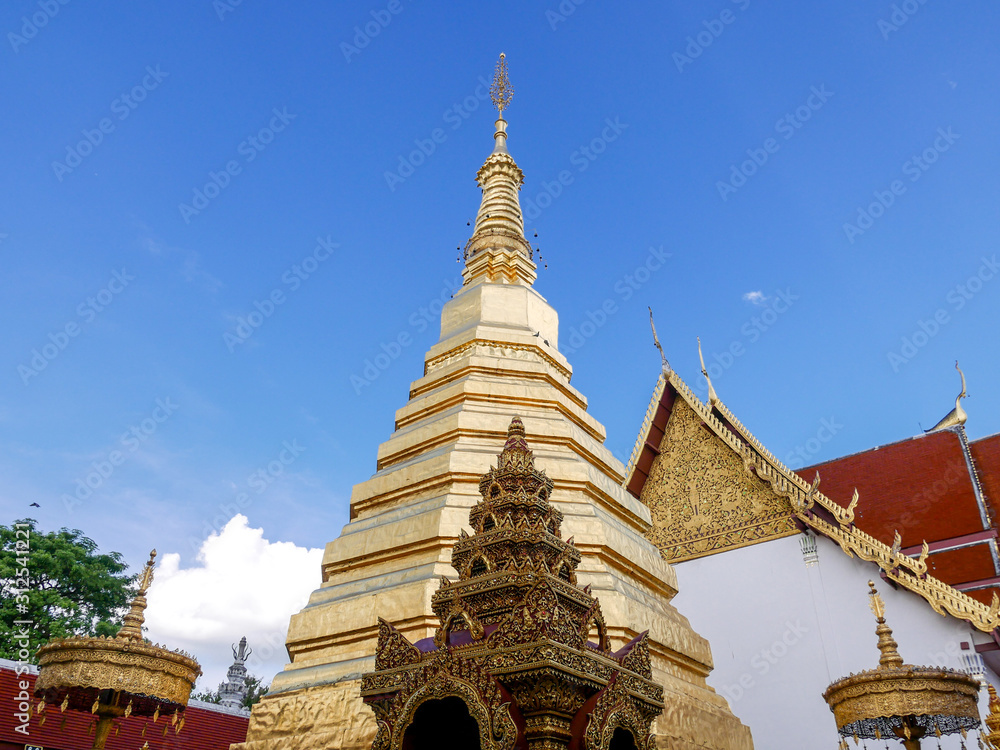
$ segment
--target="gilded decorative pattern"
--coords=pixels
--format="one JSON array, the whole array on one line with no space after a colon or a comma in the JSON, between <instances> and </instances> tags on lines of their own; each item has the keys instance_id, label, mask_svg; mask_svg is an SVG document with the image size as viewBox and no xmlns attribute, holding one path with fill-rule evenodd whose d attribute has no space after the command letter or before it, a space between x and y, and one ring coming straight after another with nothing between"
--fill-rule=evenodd
<instances>
[{"instance_id":1,"label":"gilded decorative pattern","mask_svg":"<svg viewBox=\"0 0 1000 750\"><path fill-rule=\"evenodd\" d=\"M660 448L661 454L654 461L640 499L651 509L654 524L649 536L669 561L681 561L796 533L792 508L787 499L779 496L764 482L747 470L740 456L705 430L700 417L683 399L676 399Z\"/></svg>"},{"instance_id":2,"label":"gilded decorative pattern","mask_svg":"<svg viewBox=\"0 0 1000 750\"><path fill-rule=\"evenodd\" d=\"M470 352L475 355L489 357L530 360L540 360L555 370L568 381L571 376L571 371L550 356L539 346L489 340L476 339L458 347L428 360L425 364L425 375L432 371L466 356L470 356Z\"/></svg>"},{"instance_id":3,"label":"gilded decorative pattern","mask_svg":"<svg viewBox=\"0 0 1000 750\"><path fill-rule=\"evenodd\" d=\"M853 524L853 503L845 508L818 491L819 482L808 483L781 463L742 424L720 400L711 407L701 402L674 371L667 378L678 393L661 447L663 453L655 460L641 498L653 511L654 527L649 536L670 560L679 561L797 533L792 516L811 529L836 542L847 554L877 564L891 581L923 597L936 612L967 621L985 633L1000 627L1000 598L995 594L991 605L984 604L927 573L926 553L915 560L864 532ZM762 504L760 494L755 502L745 494L734 497L724 486L714 485L716 492L704 495L712 500L708 510L702 505L700 488L694 476L698 512L692 512L694 496L689 491L687 504L677 492L687 478L685 461L694 461L711 466L705 455L725 456L741 458L748 480L766 482L772 490L771 498ZM761 512L759 522L733 528L720 528L718 533L693 534L694 530L709 527L712 520L726 517L727 510L746 505ZM704 422L718 440L702 440L715 447L695 451L689 446L698 442L691 430ZM678 412L688 415L679 419L689 443L672 448L672 425ZM778 514L776 502L787 502L790 510L787 519ZM671 493L658 489L661 483L670 481ZM732 469L732 457L718 463ZM727 420L725 425L714 413L715 409Z\"/></svg>"},{"instance_id":4,"label":"gilded decorative pattern","mask_svg":"<svg viewBox=\"0 0 1000 750\"><path fill-rule=\"evenodd\" d=\"M483 750L510 750L523 740L534 750L558 750L570 744L574 719L589 699L618 679L613 702L602 707L600 727L626 726L643 740L640 750L648 750L652 721L663 709L663 688L652 682L648 635L637 638L623 655L610 654L604 618L598 600L574 582L580 555L571 542L561 539L562 514L548 503L554 483L535 467L520 419L513 418L497 465L482 477L479 487L482 498L468 514L474 535L462 533L453 550L453 565L460 575L456 582L444 577L431 605L442 622L433 639L434 649L422 653L388 623L380 620L375 672L363 675L361 694L377 716L378 728L372 750L402 750L404 734L424 701L451 696L460 698L478 724ZM586 642L592 625L599 630L597 649ZM611 734L604 732L593 750L607 750ZM516 727L509 706L515 702L524 725Z\"/></svg>"},{"instance_id":5,"label":"gilded decorative pattern","mask_svg":"<svg viewBox=\"0 0 1000 750\"><path fill-rule=\"evenodd\" d=\"M634 738L637 750L651 750L653 737L649 731L650 718L644 715L616 678L602 693L590 715L585 733L585 742L586 750L603 750L609 747L614 731L620 728L630 732Z\"/></svg>"},{"instance_id":6,"label":"gilded decorative pattern","mask_svg":"<svg viewBox=\"0 0 1000 750\"><path fill-rule=\"evenodd\" d=\"M78 688L101 690L109 689L147 696L155 696L163 702L185 706L200 669L197 663L189 657L154 646L101 638L75 638L51 642L39 650L40 673L35 685L36 694L52 696L69 689Z\"/></svg>"}]
</instances>

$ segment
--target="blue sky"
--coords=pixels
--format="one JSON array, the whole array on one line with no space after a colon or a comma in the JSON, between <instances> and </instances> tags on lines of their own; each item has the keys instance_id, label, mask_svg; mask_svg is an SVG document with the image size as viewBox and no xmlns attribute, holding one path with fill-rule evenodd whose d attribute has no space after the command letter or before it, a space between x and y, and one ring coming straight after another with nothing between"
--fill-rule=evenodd
<instances>
[{"instance_id":1,"label":"blue sky","mask_svg":"<svg viewBox=\"0 0 1000 750\"><path fill-rule=\"evenodd\" d=\"M947 413L959 388L956 357L969 377L968 432L974 438L1000 431L998 249L1000 8L992 2L853 0L839 4L737 2L440 4L410 1L283 4L260 0L145 3L17 0L0 10L2 91L0 199L0 505L4 522L31 513L45 528L78 527L138 567L152 545L190 565L201 542L239 511L269 539L315 549L336 536L346 521L351 487L375 471L375 455L438 333L435 300L447 297L459 276L456 246L465 244L480 199L473 175L491 149L494 113L480 97L500 51L506 52L516 96L507 114L510 150L527 176L521 198L546 263L535 286L560 312L563 344L578 330L573 381L607 429L611 451L626 461L659 370L645 308L652 304L668 358L686 380L695 386L699 335L721 399L781 458L832 433L808 458L814 462L912 436ZM368 385L357 386L367 364L403 332L413 339ZM61 500L98 464L106 470L98 489L70 509ZM251 330L240 321L271 302L274 311ZM646 274L652 248L670 258ZM585 326L610 298L616 312Z\"/></svg>"}]
</instances>

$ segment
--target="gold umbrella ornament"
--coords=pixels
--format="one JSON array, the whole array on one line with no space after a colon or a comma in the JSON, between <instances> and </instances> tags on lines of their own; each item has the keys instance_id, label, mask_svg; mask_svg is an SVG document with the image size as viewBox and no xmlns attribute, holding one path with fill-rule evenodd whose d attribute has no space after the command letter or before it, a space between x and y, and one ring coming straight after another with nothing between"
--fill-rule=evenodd
<instances>
[{"instance_id":1,"label":"gold umbrella ornament","mask_svg":"<svg viewBox=\"0 0 1000 750\"><path fill-rule=\"evenodd\" d=\"M968 673L949 669L904 664L891 630L885 621L885 603L870 580L870 607L877 618L876 632L881 657L877 668L848 676L830 685L823 696L833 712L841 740L841 750L848 747L846 740L886 740L897 737L907 750L919 750L921 739L932 735L936 737L960 732L964 741L969 731L980 729L977 697L980 685L979 681Z\"/></svg>"},{"instance_id":2,"label":"gold umbrella ornament","mask_svg":"<svg viewBox=\"0 0 1000 750\"><path fill-rule=\"evenodd\" d=\"M175 729L179 731L178 719L186 706L196 679L202 673L199 664L190 655L152 644L142 636L143 613L147 604L145 596L152 581L156 551L153 550L142 574L138 592L124 621L124 625L115 637L74 637L50 641L38 650L39 675L35 685L35 696L40 699L39 712L44 712L46 705L58 705L61 710L88 711L97 717L93 749L103 749L115 719L130 716L151 717L155 724L162 715L168 717Z\"/></svg>"}]
</instances>

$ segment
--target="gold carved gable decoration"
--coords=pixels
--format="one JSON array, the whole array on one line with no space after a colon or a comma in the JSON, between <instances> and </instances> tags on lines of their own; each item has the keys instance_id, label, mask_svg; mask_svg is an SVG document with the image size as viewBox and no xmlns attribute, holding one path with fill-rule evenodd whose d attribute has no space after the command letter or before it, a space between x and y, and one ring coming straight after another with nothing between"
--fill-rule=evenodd
<instances>
[{"instance_id":1,"label":"gold carved gable decoration","mask_svg":"<svg viewBox=\"0 0 1000 750\"><path fill-rule=\"evenodd\" d=\"M745 464L742 457L704 425L700 416L681 398L676 398L661 444L642 492L641 500L652 510L653 526L648 535L668 561L682 561L797 533L793 510L787 498L778 495Z\"/></svg>"}]
</instances>

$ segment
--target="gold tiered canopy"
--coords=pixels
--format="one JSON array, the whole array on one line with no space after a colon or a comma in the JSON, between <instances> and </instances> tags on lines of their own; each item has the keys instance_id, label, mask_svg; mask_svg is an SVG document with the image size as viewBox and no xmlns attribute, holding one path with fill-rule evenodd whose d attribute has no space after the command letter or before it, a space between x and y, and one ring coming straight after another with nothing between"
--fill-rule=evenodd
<instances>
[{"instance_id":1,"label":"gold tiered canopy","mask_svg":"<svg viewBox=\"0 0 1000 750\"><path fill-rule=\"evenodd\" d=\"M186 654L149 643L141 634L147 602L145 596L152 581L156 551L153 550L140 578L139 590L119 632L114 638L76 637L52 641L38 649L39 675L35 685L35 696L42 699L39 710L45 710L46 704L58 706L62 710L89 711L98 717L93 748L103 748L115 718L132 716L152 716L155 723L161 715L169 715L176 731L180 731L179 714L186 706L195 681L202 672L198 663Z\"/></svg>"},{"instance_id":2,"label":"gold tiered canopy","mask_svg":"<svg viewBox=\"0 0 1000 750\"><path fill-rule=\"evenodd\" d=\"M898 646L885 619L885 604L870 580L870 606L877 619L876 633L881 654L878 668L843 678L829 686L823 695L834 714L839 732L843 738L885 740L898 737L907 750L918 750L922 737L968 731L979 726L977 696L980 682L967 673L942 668L906 665L898 652Z\"/></svg>"}]
</instances>

